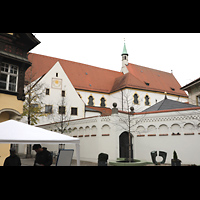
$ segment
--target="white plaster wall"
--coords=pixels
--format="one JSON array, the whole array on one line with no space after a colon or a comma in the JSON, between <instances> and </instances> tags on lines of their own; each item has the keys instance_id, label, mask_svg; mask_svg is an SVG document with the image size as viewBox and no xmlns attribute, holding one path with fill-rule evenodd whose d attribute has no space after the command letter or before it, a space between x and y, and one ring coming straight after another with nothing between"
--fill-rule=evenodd
<instances>
[{"instance_id":1,"label":"white plaster wall","mask_svg":"<svg viewBox=\"0 0 200 200\"><path fill-rule=\"evenodd\" d=\"M173 158L173 153L174 149L178 154L178 158L181 160L183 164L200 164L200 157L199 159L200 151L200 145L199 147L200 139L198 124L200 124L199 111L180 111L178 112L173 112L156 114L152 114L145 118L147 121L141 123L145 129L143 132L136 132L135 135L134 140L135 158L142 159L151 162L150 152L155 150L158 151L163 151L167 152L167 158L166 163L171 163L171 159ZM152 132L148 131L148 127L154 124L157 130L153 132L157 136L148 136L148 134L152 134ZM184 135L184 133L194 133L194 135ZM180 135L172 135L173 132L182 134ZM168 134L168 136L159 136L159 134ZM167 129L159 129L164 126L167 126ZM140 135L144 134L144 137L137 137L140 133ZM191 126L192 123L195 126Z\"/></svg>"},{"instance_id":2,"label":"white plaster wall","mask_svg":"<svg viewBox=\"0 0 200 200\"><path fill-rule=\"evenodd\" d=\"M130 131L133 135L133 142L134 158L151 162L150 152L155 150L158 151L163 151L167 152L167 158L166 163L171 163L171 159L173 156L173 152L175 149L181 161L182 159L182 164L200 164L200 145L199 147L200 139L200 117L200 111L194 110L190 111L186 111L172 112L143 115L135 115L132 121L132 125L135 124ZM67 135L78 137L80 141L81 160L97 162L98 154L102 152L109 154L109 161L116 160L119 156L119 137L121 133L128 130L127 126L122 127L117 125L118 124L122 125L122 120L117 116L121 115L126 116L122 114L103 117L92 117L70 122L68 129L73 130ZM194 135L184 135L184 133L194 133ZM50 125L45 126L43 128L51 129ZM173 132L182 134L180 135L172 135ZM72 146L66 145L66 148L75 148ZM161 136L158 134L169 134L166 136ZM137 135L145 135L142 137L137 137ZM110 134L106 136L102 136L102 134ZM150 134L156 135L154 136L147 136ZM159 156L156 160L160 161ZM74 153L74 158L77 156Z\"/></svg>"},{"instance_id":3,"label":"white plaster wall","mask_svg":"<svg viewBox=\"0 0 200 200\"><path fill-rule=\"evenodd\" d=\"M81 96L83 101L87 106L88 104L89 99L88 101L88 99L90 95L92 95L94 99L93 102L94 102L94 106L100 107L101 102L100 100L103 96L106 100L106 107L110 107L110 95L108 94L93 92L87 91L77 90L77 94L78 92Z\"/></svg>"},{"instance_id":4,"label":"white plaster wall","mask_svg":"<svg viewBox=\"0 0 200 200\"><path fill-rule=\"evenodd\" d=\"M193 86L194 87L189 88L188 93L189 91L189 102L190 104L197 105L197 101L196 97L200 95L200 83L197 84Z\"/></svg>"},{"instance_id":5,"label":"white plaster wall","mask_svg":"<svg viewBox=\"0 0 200 200\"><path fill-rule=\"evenodd\" d=\"M109 160L115 160L118 156L118 142L118 137L116 137L116 131L115 126L111 123L110 122L110 117L90 117L92 118L87 118L79 120L73 121L69 124L68 129L69 130L70 128L71 132L70 134L68 131L67 135L78 137L80 140L80 154L81 160L96 162L98 161L98 157L99 153L107 153L109 156ZM54 146L56 145L47 145L50 150L56 151L57 147ZM53 125L47 125L41 127L50 130L52 129ZM74 146L66 143L65 148L72 148L75 150ZM74 152L74 155L73 157L75 160L76 156L76 152ZM110 134L107 136L102 136L102 134Z\"/></svg>"},{"instance_id":6,"label":"white plaster wall","mask_svg":"<svg viewBox=\"0 0 200 200\"><path fill-rule=\"evenodd\" d=\"M50 89L50 94L48 95L44 94L43 98L41 100L43 104L43 106L47 105L51 105L53 106L52 111L53 109L53 114L47 114L46 116L40 117L40 121L37 125L55 122L61 120L61 116L58 112L59 108L62 104L62 99L64 98L64 100L66 108L66 120L70 119L70 120L74 119L83 118L85 113L85 107L84 103L80 98L77 93L61 66L59 62L57 62L48 72L39 82L38 84L42 84L43 86L42 91L43 89L45 94L45 90L46 88ZM62 80L62 87L59 89L52 88L52 78L54 78ZM78 111L77 115L71 115L71 107L75 107L79 110ZM65 97L63 97L62 96L62 90L65 90ZM56 77L56 73L58 73L58 77ZM45 112L45 109L42 111Z\"/></svg>"},{"instance_id":7,"label":"white plaster wall","mask_svg":"<svg viewBox=\"0 0 200 200\"><path fill-rule=\"evenodd\" d=\"M86 119L87 117L100 116L102 114L99 112L91 112L87 111L86 113L85 111L85 115Z\"/></svg>"},{"instance_id":8,"label":"white plaster wall","mask_svg":"<svg viewBox=\"0 0 200 200\"><path fill-rule=\"evenodd\" d=\"M139 112L144 110L155 104L155 103L160 101L164 99L165 95L164 93L155 92L139 90L137 89L123 89L123 101L124 101L123 106L123 110L126 111L127 111L126 97L127 99L128 97L129 106L134 106L135 112ZM110 107L110 108L114 107L112 105L115 101L117 104L117 106L119 110L122 110L122 92L120 91L115 92L110 94L103 94L94 92L77 90L77 92L81 95L82 99L87 106L88 104L88 98L91 94L93 96L94 100L94 106L100 106L100 100L103 96L106 100L106 107ZM169 99L176 100L182 102L187 102L188 100L188 98L179 97L174 95L167 94L167 98ZM133 101L133 96L136 92L139 97L138 100L139 100L139 104L134 104ZM147 95L150 97L149 102L150 100L150 105L148 106L145 105L145 96Z\"/></svg>"}]
</instances>

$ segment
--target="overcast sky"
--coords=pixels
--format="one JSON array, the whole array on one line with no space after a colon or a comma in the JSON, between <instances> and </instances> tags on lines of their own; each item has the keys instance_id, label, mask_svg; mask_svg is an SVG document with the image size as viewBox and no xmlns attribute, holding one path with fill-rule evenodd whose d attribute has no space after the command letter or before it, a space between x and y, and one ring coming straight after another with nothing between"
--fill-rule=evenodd
<instances>
[{"instance_id":1,"label":"overcast sky","mask_svg":"<svg viewBox=\"0 0 200 200\"><path fill-rule=\"evenodd\" d=\"M30 52L54 57L87 64L94 66L113 70L120 71L121 67L121 55L124 43L124 37L129 57L129 63L135 64L160 70L170 72L173 70L173 74L182 86L200 77L200 33L33 33L41 43Z\"/></svg>"}]
</instances>

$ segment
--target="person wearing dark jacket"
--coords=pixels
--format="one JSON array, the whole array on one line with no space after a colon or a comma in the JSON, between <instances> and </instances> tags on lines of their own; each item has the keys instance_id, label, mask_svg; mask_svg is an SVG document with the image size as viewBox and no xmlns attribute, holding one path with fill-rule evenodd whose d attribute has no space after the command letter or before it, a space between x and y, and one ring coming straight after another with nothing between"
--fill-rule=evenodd
<instances>
[{"instance_id":1,"label":"person wearing dark jacket","mask_svg":"<svg viewBox=\"0 0 200 200\"><path fill-rule=\"evenodd\" d=\"M37 154L36 155L35 159L34 166L50 166L52 163L52 156L50 152L48 151L46 147L44 147L42 148L40 144L34 144L33 146L33 150L35 150Z\"/></svg>"},{"instance_id":2,"label":"person wearing dark jacket","mask_svg":"<svg viewBox=\"0 0 200 200\"><path fill-rule=\"evenodd\" d=\"M16 152L14 148L11 148L10 151L10 156L7 157L4 162L4 166L21 166L21 162L20 158L16 155Z\"/></svg>"}]
</instances>

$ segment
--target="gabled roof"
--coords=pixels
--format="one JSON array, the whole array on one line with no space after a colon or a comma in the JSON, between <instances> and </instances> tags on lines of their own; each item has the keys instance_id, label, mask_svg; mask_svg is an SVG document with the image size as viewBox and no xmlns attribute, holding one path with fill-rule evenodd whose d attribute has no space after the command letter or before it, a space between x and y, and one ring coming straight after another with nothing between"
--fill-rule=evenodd
<instances>
[{"instance_id":1,"label":"gabled roof","mask_svg":"<svg viewBox=\"0 0 200 200\"><path fill-rule=\"evenodd\" d=\"M127 87L129 88L133 88L146 89L145 83L141 81L134 76L130 73L127 73L115 79L111 92L113 92Z\"/></svg>"},{"instance_id":2,"label":"gabled roof","mask_svg":"<svg viewBox=\"0 0 200 200\"><path fill-rule=\"evenodd\" d=\"M187 97L187 94L179 88L181 88L181 86L172 73L165 72L158 70L129 63L127 67L130 73L135 77L142 82L146 90L156 91L161 92L166 92L170 94L178 95L182 96Z\"/></svg>"},{"instance_id":3,"label":"gabled roof","mask_svg":"<svg viewBox=\"0 0 200 200\"><path fill-rule=\"evenodd\" d=\"M184 108L196 108L197 106L195 105L184 103L177 101L169 99L168 100L166 96L164 99L164 100L161 101L146 109L141 112L145 112L156 111L166 110L170 110Z\"/></svg>"},{"instance_id":4,"label":"gabled roof","mask_svg":"<svg viewBox=\"0 0 200 200\"><path fill-rule=\"evenodd\" d=\"M28 56L29 61L33 63L32 64L33 68L32 67L33 72L31 73L35 74L34 79L35 80L43 75L49 71L58 60L59 62L73 85L76 89L94 91L105 93L110 93L111 90L115 79L123 75L123 73L110 70L96 67L89 65L84 64L66 60L47 56L36 54L31 52ZM31 69L30 67L27 71L28 74L28 70L32 70Z\"/></svg>"},{"instance_id":5,"label":"gabled roof","mask_svg":"<svg viewBox=\"0 0 200 200\"><path fill-rule=\"evenodd\" d=\"M200 83L200 77L196 79L182 87L181 88L182 90L186 90L192 87L192 86L196 86L195 85Z\"/></svg>"},{"instance_id":6,"label":"gabled roof","mask_svg":"<svg viewBox=\"0 0 200 200\"><path fill-rule=\"evenodd\" d=\"M26 75L32 70L32 74L36 74L35 75L32 81L37 79L45 74L54 66L57 61L59 61L63 69L67 75L73 85L75 89L107 93L115 92L124 88L132 88L146 90L150 91L165 92L176 95L180 96L187 97L185 91L180 90L180 85L176 79L173 74L149 68L129 63L127 67L130 73L125 74L116 71L100 68L93 66L71 61L53 57L30 53L28 56L29 61L31 62L33 67L27 70Z\"/></svg>"}]
</instances>

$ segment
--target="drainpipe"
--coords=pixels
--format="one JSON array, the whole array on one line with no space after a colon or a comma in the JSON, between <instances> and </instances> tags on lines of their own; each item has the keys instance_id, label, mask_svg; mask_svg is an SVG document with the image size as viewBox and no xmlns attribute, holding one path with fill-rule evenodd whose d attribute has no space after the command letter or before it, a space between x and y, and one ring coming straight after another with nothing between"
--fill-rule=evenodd
<instances>
[{"instance_id":1,"label":"drainpipe","mask_svg":"<svg viewBox=\"0 0 200 200\"><path fill-rule=\"evenodd\" d=\"M123 110L123 90L121 90L122 98L122 112Z\"/></svg>"}]
</instances>

